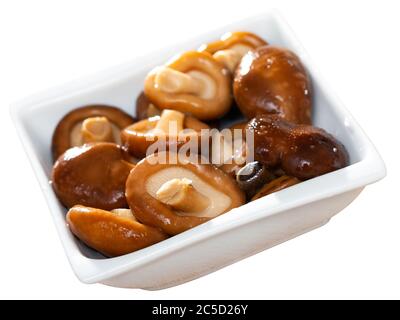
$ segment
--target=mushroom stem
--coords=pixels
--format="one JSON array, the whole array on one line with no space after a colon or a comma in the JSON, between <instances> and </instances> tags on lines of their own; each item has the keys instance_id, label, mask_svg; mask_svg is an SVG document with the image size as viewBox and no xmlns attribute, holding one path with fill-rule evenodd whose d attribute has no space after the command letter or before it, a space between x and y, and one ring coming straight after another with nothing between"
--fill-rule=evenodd
<instances>
[{"instance_id":1,"label":"mushroom stem","mask_svg":"<svg viewBox=\"0 0 400 320\"><path fill-rule=\"evenodd\" d=\"M110 121L105 117L92 117L85 119L82 123L81 129L82 141L83 143L98 142L114 142L112 127Z\"/></svg>"},{"instance_id":2,"label":"mushroom stem","mask_svg":"<svg viewBox=\"0 0 400 320\"><path fill-rule=\"evenodd\" d=\"M232 73L234 72L240 61L243 55L239 52L233 49L228 49L224 50L221 50L216 52L213 56L216 60L220 62Z\"/></svg>"},{"instance_id":3,"label":"mushroom stem","mask_svg":"<svg viewBox=\"0 0 400 320\"><path fill-rule=\"evenodd\" d=\"M179 179L175 178L168 181L163 184L156 193L156 198L163 203L169 205L175 209L180 211L187 212L200 212L206 209L210 205L210 200L205 196L196 190L196 189L193 185L191 180L185 178Z\"/></svg>"},{"instance_id":4,"label":"mushroom stem","mask_svg":"<svg viewBox=\"0 0 400 320\"><path fill-rule=\"evenodd\" d=\"M134 221L138 221L137 220L134 215L131 209L120 208L118 209L114 209L109 212L111 212L115 215L119 217L121 217L129 219Z\"/></svg>"},{"instance_id":5,"label":"mushroom stem","mask_svg":"<svg viewBox=\"0 0 400 320\"><path fill-rule=\"evenodd\" d=\"M183 130L184 122L185 115L181 112L173 110L165 109L167 110L163 110L159 120L155 128L156 129L168 134L168 133L176 135Z\"/></svg>"},{"instance_id":6,"label":"mushroom stem","mask_svg":"<svg viewBox=\"0 0 400 320\"><path fill-rule=\"evenodd\" d=\"M155 83L160 89L162 91L169 93L187 93L200 95L203 93L205 85L203 81L192 76L186 73L175 70L169 67L163 67L158 69L155 78Z\"/></svg>"}]
</instances>

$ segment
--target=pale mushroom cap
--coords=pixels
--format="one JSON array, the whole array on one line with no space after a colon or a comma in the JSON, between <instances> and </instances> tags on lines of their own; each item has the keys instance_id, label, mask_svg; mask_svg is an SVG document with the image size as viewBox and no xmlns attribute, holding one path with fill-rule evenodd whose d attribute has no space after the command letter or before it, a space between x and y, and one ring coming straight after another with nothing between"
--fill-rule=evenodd
<instances>
[{"instance_id":1,"label":"pale mushroom cap","mask_svg":"<svg viewBox=\"0 0 400 320\"><path fill-rule=\"evenodd\" d=\"M153 69L147 76L145 81L144 90L146 97L157 106L162 109L174 109L192 115L201 120L210 120L219 118L229 111L232 99L231 94L231 76L229 71L220 63L213 58L211 54L192 51L183 54L164 66Z\"/></svg>"},{"instance_id":2,"label":"pale mushroom cap","mask_svg":"<svg viewBox=\"0 0 400 320\"><path fill-rule=\"evenodd\" d=\"M245 196L232 177L210 164L202 164L201 158L197 161L188 159L181 163L178 156L166 152L160 152L147 157L137 164L130 174L126 182L126 197L130 208L134 210L138 219L144 223L160 228L168 234L173 235L180 233L197 226L216 216L224 213L245 203ZM183 181L189 180L196 192L195 196L183 188L184 193L192 199L197 197L197 193L206 198L211 203L201 212L192 209L185 204L184 212L175 209L171 206L157 199L157 192L167 183L176 179ZM183 191L178 188L178 192ZM191 213L187 211L197 211Z\"/></svg>"},{"instance_id":3,"label":"pale mushroom cap","mask_svg":"<svg viewBox=\"0 0 400 320\"><path fill-rule=\"evenodd\" d=\"M106 105L89 105L74 109L65 115L58 123L54 131L52 139L52 147L53 159L55 160L71 147L80 146L86 142L114 142L120 145L120 131L131 124L134 123L135 119L121 109ZM111 124L112 135L109 133L104 136L105 141L98 137L92 137L94 141L85 141L82 137L82 125L84 121L90 119L89 123L99 122L103 123L105 130L108 127L107 123ZM89 135L93 135L90 131L86 131Z\"/></svg>"},{"instance_id":4,"label":"pale mushroom cap","mask_svg":"<svg viewBox=\"0 0 400 320\"><path fill-rule=\"evenodd\" d=\"M70 133L70 139L71 147L81 146L83 144L89 142L113 142L117 144L121 144L120 131L122 130L117 125L111 122L105 117L89 117L75 124L72 129ZM83 134L83 130L87 131L88 135L98 136L102 136L105 138L95 139L94 137L92 141L85 141ZM88 121L90 124L88 127ZM106 132L110 130L110 133ZM111 137L108 136L111 135Z\"/></svg>"},{"instance_id":5,"label":"pale mushroom cap","mask_svg":"<svg viewBox=\"0 0 400 320\"><path fill-rule=\"evenodd\" d=\"M157 198L157 193L163 185L174 179L189 179L196 190L209 200L209 205L201 212L194 212L196 213L177 211L175 212L180 215L213 218L225 212L231 206L231 198L226 194L218 190L206 182L190 170L179 167L172 166L170 167L159 171L148 178L145 187L148 193L155 198Z\"/></svg>"},{"instance_id":6,"label":"pale mushroom cap","mask_svg":"<svg viewBox=\"0 0 400 320\"><path fill-rule=\"evenodd\" d=\"M262 39L253 33L245 32L228 32L221 37L221 39L207 44L202 45L199 49L200 52L208 52L213 55L216 60L220 62L233 74L241 59L249 51L256 48L268 44Z\"/></svg>"}]
</instances>

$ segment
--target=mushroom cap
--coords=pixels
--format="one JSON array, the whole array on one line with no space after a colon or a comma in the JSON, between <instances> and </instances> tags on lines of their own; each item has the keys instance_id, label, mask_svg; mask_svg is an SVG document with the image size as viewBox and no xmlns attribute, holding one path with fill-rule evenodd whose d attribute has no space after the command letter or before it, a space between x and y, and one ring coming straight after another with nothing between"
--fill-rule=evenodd
<instances>
[{"instance_id":1,"label":"mushroom cap","mask_svg":"<svg viewBox=\"0 0 400 320\"><path fill-rule=\"evenodd\" d=\"M248 52L242 59L235 73L233 89L235 100L243 114L248 118L252 118L259 114L277 114L291 122L301 124L311 124L311 106L312 102L311 91L311 83L307 73L303 65L297 55L286 49L268 45L256 49Z\"/></svg>"},{"instance_id":2,"label":"mushroom cap","mask_svg":"<svg viewBox=\"0 0 400 320\"><path fill-rule=\"evenodd\" d=\"M301 181L294 177L286 176L286 175L275 179L269 182L262 187L251 199L251 201L253 201L265 196L284 189L299 183Z\"/></svg>"},{"instance_id":3,"label":"mushroom cap","mask_svg":"<svg viewBox=\"0 0 400 320\"><path fill-rule=\"evenodd\" d=\"M71 140L71 133L75 126L88 118L95 117L106 117L110 122L121 130L135 121L132 117L120 109L115 107L104 105L89 105L75 109L66 114L59 122L53 134L52 141L52 149L53 159L55 160L68 149L72 147Z\"/></svg>"},{"instance_id":4,"label":"mushroom cap","mask_svg":"<svg viewBox=\"0 0 400 320\"><path fill-rule=\"evenodd\" d=\"M158 69L156 68L148 74L145 81L144 90L145 94L149 100L161 109L171 109L183 112L183 113L190 114L201 120L211 120L219 118L226 114L230 109L232 100L231 93L231 76L224 66L214 59L210 54L204 52L189 51L180 55L166 65L168 67L174 70L185 73L193 71L204 72L214 80L216 88L215 97L208 99L203 98L194 94L186 93L182 93L164 92L156 85L155 80Z\"/></svg>"},{"instance_id":5,"label":"mushroom cap","mask_svg":"<svg viewBox=\"0 0 400 320\"><path fill-rule=\"evenodd\" d=\"M156 228L139 223L132 214L132 218L120 216L112 212L94 208L77 205L69 210L66 217L67 222L72 233L90 247L109 257L113 257L127 254L146 247L166 239L167 235L160 230Z\"/></svg>"},{"instance_id":6,"label":"mushroom cap","mask_svg":"<svg viewBox=\"0 0 400 320\"><path fill-rule=\"evenodd\" d=\"M247 128L254 131L254 158L267 166L267 168L274 168L279 167L283 169L286 174L297 178L303 180L309 179L347 166L349 161L349 157L346 149L343 144L330 134L323 129L307 125L297 125L287 121L278 116L264 115L259 115L250 121Z\"/></svg>"},{"instance_id":7,"label":"mushroom cap","mask_svg":"<svg viewBox=\"0 0 400 320\"><path fill-rule=\"evenodd\" d=\"M155 116L150 118L137 122L127 127L121 131L121 137L122 145L127 149L129 153L140 159L146 156L147 149L158 140L158 136L153 133L152 131L156 126L161 116ZM202 129L209 129L209 126L193 117L189 116L185 116L183 125L185 129L191 129L191 132L181 135L179 141L177 141L177 137L171 137L167 134L163 137L166 141L167 147L169 147L176 143L178 148L188 141L195 135L200 141L201 137L200 135Z\"/></svg>"},{"instance_id":8,"label":"mushroom cap","mask_svg":"<svg viewBox=\"0 0 400 320\"><path fill-rule=\"evenodd\" d=\"M125 151L118 145L111 143L94 143L68 149L54 164L52 172L52 185L60 201L68 208L78 204L108 210L119 208L127 208L127 203L125 197L125 183L129 173L134 165L126 161L128 158Z\"/></svg>"},{"instance_id":9,"label":"mushroom cap","mask_svg":"<svg viewBox=\"0 0 400 320\"><path fill-rule=\"evenodd\" d=\"M239 32L229 32L223 35L220 40L215 41L207 44L203 44L198 51L203 52L207 52L213 54L218 51L223 50L229 49L237 45L241 45L249 47L250 49L254 49L261 46L269 44L258 36L252 33L248 32L243 32L237 31Z\"/></svg>"},{"instance_id":10,"label":"mushroom cap","mask_svg":"<svg viewBox=\"0 0 400 320\"><path fill-rule=\"evenodd\" d=\"M139 162L131 172L126 183L126 197L129 205L141 222L160 228L169 235L174 235L182 232L208 221L211 217L191 215L184 215L176 211L169 206L156 199L151 189L157 188L156 185L164 183L163 179L180 178L199 179L197 186L204 184L210 189L207 191L208 195L217 194L221 195L230 201L226 207L221 207L219 203L213 203L207 210L212 210L214 205L220 211L217 215L222 214L245 203L245 196L234 180L222 171L210 164L203 164L192 162L183 163L178 160L176 163L172 164L170 160L168 152L161 152L156 155L151 155ZM157 162L157 155L166 160L166 163ZM174 176L170 178L167 170L170 170Z\"/></svg>"},{"instance_id":11,"label":"mushroom cap","mask_svg":"<svg viewBox=\"0 0 400 320\"><path fill-rule=\"evenodd\" d=\"M151 117L156 116L161 114L161 111L155 106L150 101L146 96L143 91L142 91L137 98L136 103L136 118L139 120L143 120Z\"/></svg>"}]
</instances>

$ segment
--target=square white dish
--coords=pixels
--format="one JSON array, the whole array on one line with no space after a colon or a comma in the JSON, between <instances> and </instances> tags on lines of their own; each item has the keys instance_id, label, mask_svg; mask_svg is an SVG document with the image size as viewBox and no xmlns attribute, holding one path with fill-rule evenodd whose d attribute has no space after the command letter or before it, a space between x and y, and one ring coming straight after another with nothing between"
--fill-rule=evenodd
<instances>
[{"instance_id":1,"label":"square white dish","mask_svg":"<svg viewBox=\"0 0 400 320\"><path fill-rule=\"evenodd\" d=\"M75 273L80 280L86 283L98 282L119 287L159 289L177 285L197 278L306 232L322 225L356 198L365 186L384 177L386 173L384 163L366 135L321 78L306 53L286 23L277 12L273 11L238 21L144 57L139 57L130 62L95 75L25 99L11 106L11 114L22 142L44 193L68 258ZM141 90L145 75L153 67L163 63L178 52L197 48L202 44L219 38L224 32L242 30L254 32L272 44L289 48L298 54L306 67L313 82L314 105L313 118L314 124L325 129L343 142L349 152L351 165L345 168L310 180L247 204L195 228L152 246L124 256L107 259L77 241L66 225L65 218L66 209L59 203L49 182L52 165L50 149L50 138L57 123L67 112L79 106L96 103L115 105L132 114L137 96Z\"/></svg>"}]
</instances>

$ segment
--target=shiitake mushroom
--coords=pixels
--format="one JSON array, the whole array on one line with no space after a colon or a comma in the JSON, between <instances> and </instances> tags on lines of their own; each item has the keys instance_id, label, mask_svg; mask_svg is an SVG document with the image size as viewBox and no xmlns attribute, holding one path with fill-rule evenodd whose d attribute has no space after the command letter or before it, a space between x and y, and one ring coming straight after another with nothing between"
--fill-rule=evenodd
<instances>
[{"instance_id":1,"label":"shiitake mushroom","mask_svg":"<svg viewBox=\"0 0 400 320\"><path fill-rule=\"evenodd\" d=\"M69 227L73 234L90 247L109 257L114 257L130 253L149 246L166 239L168 236L160 230L156 228L142 224L136 219L132 211L128 209L117 209L109 211L80 205L76 205L71 208L66 215L66 219Z\"/></svg>"},{"instance_id":2,"label":"shiitake mushroom","mask_svg":"<svg viewBox=\"0 0 400 320\"><path fill-rule=\"evenodd\" d=\"M201 159L194 160L188 159L181 160L177 155L172 155L166 151L148 156L138 163L129 175L126 184L126 198L130 207L141 222L161 229L169 235L174 235L194 227L245 203L245 196L234 180L222 171L210 164L201 164Z\"/></svg>"},{"instance_id":3,"label":"shiitake mushroom","mask_svg":"<svg viewBox=\"0 0 400 320\"><path fill-rule=\"evenodd\" d=\"M52 137L52 149L53 159L56 160L59 156L72 147L83 145L84 143L99 142L111 142L120 143L120 131L127 126L133 123L136 120L122 110L118 108L106 105L90 105L82 107L76 108L65 115L58 123Z\"/></svg>"},{"instance_id":4,"label":"shiitake mushroom","mask_svg":"<svg viewBox=\"0 0 400 320\"><path fill-rule=\"evenodd\" d=\"M347 166L349 162L349 157L345 146L334 137L323 129L308 125L300 125L294 124L283 119L279 116L263 115L259 115L249 122L247 128L254 132L254 157L268 168L281 168L287 175L295 177L301 180L306 180Z\"/></svg>"},{"instance_id":5,"label":"shiitake mushroom","mask_svg":"<svg viewBox=\"0 0 400 320\"><path fill-rule=\"evenodd\" d=\"M232 99L231 94L231 76L224 66L214 59L209 53L203 52L190 51L182 54L166 65L155 68L146 76L144 87L144 91L147 98L155 105L162 109L173 109L188 114L192 115L200 120L212 120L220 118L228 112L231 106Z\"/></svg>"},{"instance_id":6,"label":"shiitake mushroom","mask_svg":"<svg viewBox=\"0 0 400 320\"><path fill-rule=\"evenodd\" d=\"M123 149L118 144L102 142L103 143L94 143L68 149L65 153L60 156L53 166L52 175L52 186L57 196L63 205L68 208L78 204L101 209L108 210L120 208L127 208L127 204L125 196L125 183L130 171L135 166L127 161L129 157Z\"/></svg>"},{"instance_id":7,"label":"shiitake mushroom","mask_svg":"<svg viewBox=\"0 0 400 320\"><path fill-rule=\"evenodd\" d=\"M198 51L211 53L215 59L225 65L225 67L233 73L243 56L249 51L256 48L267 44L267 42L262 39L258 36L252 33L248 32L228 32L221 37L220 40L215 41L201 46Z\"/></svg>"},{"instance_id":8,"label":"shiitake mushroom","mask_svg":"<svg viewBox=\"0 0 400 320\"><path fill-rule=\"evenodd\" d=\"M267 45L248 52L242 59L240 64L236 70L234 79L233 88L235 100L243 114L248 118L252 118L260 114L277 114L288 121L299 124L311 124L311 106L312 102L311 89L311 83L308 75L302 63L296 54L289 50L274 46Z\"/></svg>"},{"instance_id":9,"label":"shiitake mushroom","mask_svg":"<svg viewBox=\"0 0 400 320\"><path fill-rule=\"evenodd\" d=\"M273 179L274 175L263 165L259 161L255 161L247 164L238 171L236 176L236 180L240 188L245 192L248 199L252 198L262 186Z\"/></svg>"}]
</instances>

